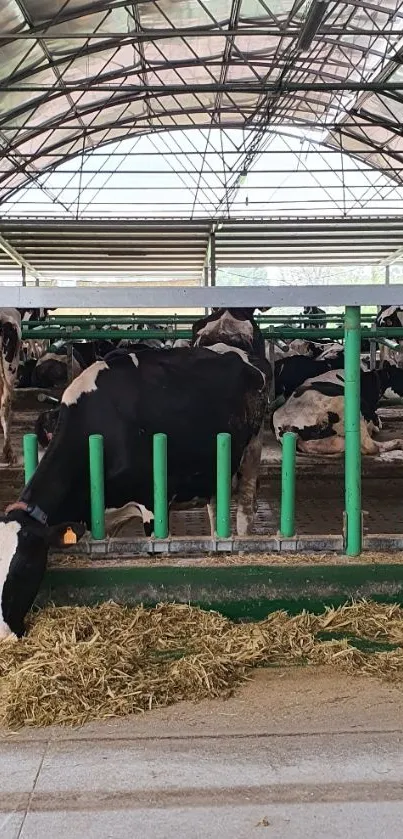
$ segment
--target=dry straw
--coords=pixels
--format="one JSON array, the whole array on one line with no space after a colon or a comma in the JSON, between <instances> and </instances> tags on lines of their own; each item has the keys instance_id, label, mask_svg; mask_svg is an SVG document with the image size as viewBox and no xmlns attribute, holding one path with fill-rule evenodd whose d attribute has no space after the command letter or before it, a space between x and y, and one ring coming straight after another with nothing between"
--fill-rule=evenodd
<instances>
[{"instance_id":1,"label":"dry straw","mask_svg":"<svg viewBox=\"0 0 403 839\"><path fill-rule=\"evenodd\" d=\"M23 725L44 726L52 724L73 725L141 712L156 706L165 706L184 699L196 701L206 697L228 696L253 667L263 665L323 664L341 667L352 673L358 672L393 679L403 679L403 610L398 606L364 602L329 610L318 616L305 612L293 617L279 610L258 623L233 623L219 614L184 605L167 604L148 609L141 607L131 608L109 603L90 608L80 607L48 608L33 616L27 637L20 641L9 641L0 645L0 722L13 729ZM375 652L364 648L353 639L389 644L390 649Z\"/></svg>"}]
</instances>

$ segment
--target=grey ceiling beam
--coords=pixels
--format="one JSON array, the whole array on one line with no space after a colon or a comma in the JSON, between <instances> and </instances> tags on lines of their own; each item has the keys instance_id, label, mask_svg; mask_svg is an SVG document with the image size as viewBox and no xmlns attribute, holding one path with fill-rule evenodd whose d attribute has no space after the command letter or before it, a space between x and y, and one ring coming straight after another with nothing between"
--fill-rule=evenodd
<instances>
[{"instance_id":1,"label":"grey ceiling beam","mask_svg":"<svg viewBox=\"0 0 403 839\"><path fill-rule=\"evenodd\" d=\"M400 305L403 299L403 284L394 284L389 286L379 285L352 285L316 286L285 286L233 287L229 286L207 287L190 286L175 287L163 285L148 287L68 287L62 288L10 286L0 288L1 305L28 308L32 307L65 308L98 308L127 309L134 310L144 308L168 309L224 307L258 307L269 306L296 307L308 305L329 306L352 305Z\"/></svg>"}]
</instances>

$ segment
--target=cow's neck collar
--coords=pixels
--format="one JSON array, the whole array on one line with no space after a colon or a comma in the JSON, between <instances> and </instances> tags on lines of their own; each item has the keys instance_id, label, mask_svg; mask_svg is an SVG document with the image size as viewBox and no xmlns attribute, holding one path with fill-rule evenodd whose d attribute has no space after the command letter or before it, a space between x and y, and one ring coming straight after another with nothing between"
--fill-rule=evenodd
<instances>
[{"instance_id":1,"label":"cow's neck collar","mask_svg":"<svg viewBox=\"0 0 403 839\"><path fill-rule=\"evenodd\" d=\"M25 513L33 519L41 524L46 525L47 521L47 514L42 511L37 505L28 504L22 501L18 501L11 504L6 508L6 515L15 511L17 512L20 511Z\"/></svg>"}]
</instances>

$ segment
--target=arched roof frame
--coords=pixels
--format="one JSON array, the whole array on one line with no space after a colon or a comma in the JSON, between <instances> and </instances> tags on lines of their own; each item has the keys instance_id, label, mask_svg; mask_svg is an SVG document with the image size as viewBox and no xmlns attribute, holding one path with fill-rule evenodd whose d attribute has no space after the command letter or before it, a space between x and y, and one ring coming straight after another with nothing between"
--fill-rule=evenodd
<instances>
[{"instance_id":1,"label":"arched roof frame","mask_svg":"<svg viewBox=\"0 0 403 839\"><path fill-rule=\"evenodd\" d=\"M401 129L403 106L401 55L403 0L181 0L144 0L136 3L59 0L0 0L3 5L0 39L0 200L9 199L21 185L37 181L39 174L76 155L119 138L169 129L212 126L250 129L241 167L248 169L270 129L279 126L321 131L323 141L357 156L402 182L403 144Z\"/></svg>"}]
</instances>

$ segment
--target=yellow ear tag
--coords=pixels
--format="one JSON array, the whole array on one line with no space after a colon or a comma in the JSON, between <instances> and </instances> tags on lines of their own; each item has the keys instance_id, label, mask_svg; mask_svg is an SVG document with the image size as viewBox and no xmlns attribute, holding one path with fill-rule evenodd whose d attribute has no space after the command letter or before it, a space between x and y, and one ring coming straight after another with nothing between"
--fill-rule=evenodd
<instances>
[{"instance_id":1,"label":"yellow ear tag","mask_svg":"<svg viewBox=\"0 0 403 839\"><path fill-rule=\"evenodd\" d=\"M63 537L63 544L65 545L76 544L77 542L77 537L73 530L69 527L68 527Z\"/></svg>"}]
</instances>

